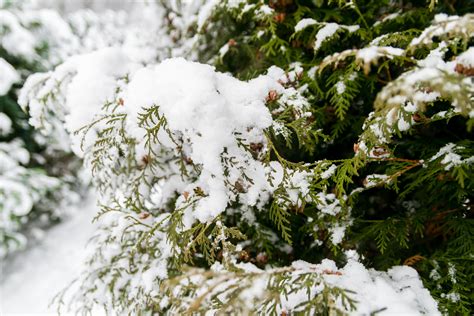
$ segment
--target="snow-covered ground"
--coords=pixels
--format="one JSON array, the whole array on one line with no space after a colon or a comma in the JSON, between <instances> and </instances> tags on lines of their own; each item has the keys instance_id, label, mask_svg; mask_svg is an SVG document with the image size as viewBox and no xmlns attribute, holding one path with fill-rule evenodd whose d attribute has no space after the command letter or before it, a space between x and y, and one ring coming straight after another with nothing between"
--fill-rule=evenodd
<instances>
[{"instance_id":1,"label":"snow-covered ground","mask_svg":"<svg viewBox=\"0 0 474 316\"><path fill-rule=\"evenodd\" d=\"M96 199L90 195L70 211L71 216L62 223L47 231L44 238L39 244L26 250L3 263L0 273L0 315L4 316L13 315L57 315L55 309L48 306L54 296L71 282L80 271L84 256L86 243L93 233L95 226L90 224L97 210L95 204Z\"/></svg>"}]
</instances>

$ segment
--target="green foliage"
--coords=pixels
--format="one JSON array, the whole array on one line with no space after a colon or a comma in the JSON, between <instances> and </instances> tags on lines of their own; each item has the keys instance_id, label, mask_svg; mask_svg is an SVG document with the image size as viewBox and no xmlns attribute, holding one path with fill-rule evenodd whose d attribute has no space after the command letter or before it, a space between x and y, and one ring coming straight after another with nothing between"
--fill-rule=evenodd
<instances>
[{"instance_id":1,"label":"green foliage","mask_svg":"<svg viewBox=\"0 0 474 316\"><path fill-rule=\"evenodd\" d=\"M207 221L188 222L194 206L211 195L196 183L203 166L186 156L190 142L183 131L172 131L165 116L160 114L160 104L152 104L137 113L138 127L144 131L142 140L128 136L126 120L132 114L123 112L120 87L92 123L77 132L83 136L83 148L91 149L85 163L91 165L95 182L104 197L100 218L112 217L90 263L93 268L80 290L87 296L98 289L90 278L98 277L112 294L112 307L120 311L143 311L169 314L200 314L215 308L219 313L246 313L276 314L282 306L281 298L314 287L320 288L296 309L303 314L340 314L354 310L353 292L324 283L327 272L296 273L292 263L304 259L312 264L327 258L344 265L348 260L344 254L355 249L367 267L383 271L396 265L411 265L420 275L444 314L468 314L472 310L474 69L460 57L472 48L474 29L471 1L221 1L211 8L211 15L199 27L193 24L175 41L192 38L194 51L202 63L213 63L218 70L246 80L265 73L270 66L282 67L286 75L279 80L281 91L270 90L265 101L274 123L262 132L264 140L249 142L243 135L244 132L233 132L238 148L269 169L269 180L274 189L262 205L246 204L239 197L255 180L226 147L219 155L225 180L231 171L238 174L237 181L224 183L236 196L223 212ZM176 175L189 186L180 191L176 187L167 193L165 202L150 203L149 196L155 185ZM166 265L166 276L159 276L150 281L160 287L160 293L152 293L128 275L143 275L157 266ZM246 288L253 288L257 279L266 286L259 302L244 302ZM102 258L108 245L119 245L117 255ZM262 269L257 273L241 268L250 263ZM54 92L41 101L45 105L54 102ZM95 143L85 145L88 136L94 133ZM119 87L128 83L128 77L117 80ZM169 146L159 146L164 134ZM176 12L169 13L170 25ZM138 151L143 142L145 151Z\"/></svg>"},{"instance_id":2,"label":"green foliage","mask_svg":"<svg viewBox=\"0 0 474 316\"><path fill-rule=\"evenodd\" d=\"M271 154L288 168L314 167L316 161L327 160L337 165L336 173L326 187L336 193L350 207L354 222L340 248L351 248L355 244L370 266L381 269L404 263L407 258L418 254L423 258L411 264L423 275L425 284L439 300L441 308L447 313L469 314L473 298L465 291L472 288L472 273L463 272L457 283L444 282L440 289L429 276L429 262L453 262L452 252L458 252L457 269L463 271L471 266L468 245L472 244L472 232L463 231L465 245L455 242L464 228L472 231L472 205L473 185L471 117L473 96L472 83L465 74L440 72L434 77L422 75L413 81L411 75L422 74L425 68L415 65L444 40L447 48L442 50L445 61L452 60L473 44L469 14L461 18L451 32L439 32L447 22L441 22L425 33L436 13L465 14L474 11L473 4L468 1L446 2L413 2L408 6L386 1L270 1L271 14L258 13L262 2L252 1L254 8L244 12L221 5L214 11L213 22L207 26L207 32L219 38L219 43L238 43L216 61L218 69L232 72L235 76L246 78L251 74L264 72L266 65L277 65L292 73L295 61L302 67L301 77L293 83L296 89L301 88L310 105L311 123L301 123L286 112L276 113L274 119L281 120L286 131L271 134ZM298 234L292 224L296 221L285 206L289 202L277 193L269 210L269 217L285 241L294 243ZM361 26L355 31L339 30L322 43L320 49L314 50L315 37L326 22ZM452 142L458 146L461 163L448 167L442 161L446 156L431 159L441 147ZM399 54L381 49L377 58L365 61L360 51L371 46L388 46L401 49ZM305 17L316 21L296 33L294 26ZM396 123L392 126L384 119L391 115L397 120L411 121L409 128ZM367 177L373 174L387 175L383 181L367 185ZM308 203L301 206L297 213L311 214L314 204ZM439 93L437 97L422 102L420 96L427 92ZM440 295L450 292L461 294L458 301ZM416 112L406 109L407 101L416 104ZM317 132L319 137L304 137ZM309 240L299 247L309 247ZM233 26L224 29L220 23ZM204 43L215 43L204 37ZM441 36L429 37L438 31ZM420 44L413 40L420 36ZM393 101L402 96L402 101Z\"/></svg>"}]
</instances>

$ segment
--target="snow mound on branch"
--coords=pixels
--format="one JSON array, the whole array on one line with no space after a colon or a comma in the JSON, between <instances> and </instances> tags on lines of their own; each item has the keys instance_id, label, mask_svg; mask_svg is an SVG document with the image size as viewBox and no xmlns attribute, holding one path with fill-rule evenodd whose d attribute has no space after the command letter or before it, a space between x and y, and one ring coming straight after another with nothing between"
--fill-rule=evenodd
<instances>
[{"instance_id":1,"label":"snow mound on branch","mask_svg":"<svg viewBox=\"0 0 474 316\"><path fill-rule=\"evenodd\" d=\"M235 139L232 134L238 129L255 127L261 129L269 127L272 121L271 115L263 102L270 89L279 87L275 80L265 76L260 77L249 82L244 82L222 73L217 73L212 66L187 61L181 58L167 59L155 67L141 69L132 78L124 94L124 106L130 117L136 116L144 106L158 105L162 114L166 117L168 126L172 130L190 134L192 144L193 161L205 164L216 171L221 164L219 155L225 147L235 145Z\"/></svg>"},{"instance_id":2,"label":"snow mound on branch","mask_svg":"<svg viewBox=\"0 0 474 316\"><path fill-rule=\"evenodd\" d=\"M159 115L166 119L167 133L162 130L152 146L160 146L168 151L181 150L189 160L200 168L199 176L196 181L189 181L182 192L191 192L203 189L202 197L196 204L186 222L192 224L196 218L202 222L210 221L226 209L228 204L239 199L246 204L253 206L260 202L265 203L274 189L267 180L268 168L260 161L254 158L247 148L253 144L257 144L260 152L264 152L265 142L264 130L274 122L265 103L269 92L273 90L280 94L284 92L284 88L278 81L285 73L277 67L270 68L267 74L246 82L218 72L211 66L188 61L182 58L167 59L158 65L137 69L137 65L129 60L121 48L108 48L90 54L73 57L48 74L37 74L30 77L22 90L19 101L24 108L28 107L32 118L29 123L38 128L45 128L44 116L52 112L63 122L71 139L73 152L82 156L93 146L97 135L93 132L83 136L74 132L90 124L105 114L102 110L105 104L117 103L118 110L112 115L126 114L126 134L139 142L136 149L138 162L147 154L146 137L148 130L155 126L139 124L139 117L145 113L147 108L157 106ZM246 192L234 193L231 186L240 181ZM234 160L226 166L222 161L224 155ZM185 198L179 198L176 207L187 204ZM251 181L245 180L248 174L253 176ZM97 131L101 128L100 124L92 129ZM247 175L242 175L242 170L246 170ZM177 142L184 143L177 147ZM130 80L119 80L126 77Z\"/></svg>"},{"instance_id":3,"label":"snow mound on branch","mask_svg":"<svg viewBox=\"0 0 474 316\"><path fill-rule=\"evenodd\" d=\"M354 32L358 30L360 26L356 25L347 26L345 25L340 25L336 23L325 23L323 27L319 29L315 39L316 40L314 48L315 51L318 51L321 47L324 42L329 38L333 37L339 29L344 29L350 32Z\"/></svg>"},{"instance_id":4,"label":"snow mound on branch","mask_svg":"<svg viewBox=\"0 0 474 316\"><path fill-rule=\"evenodd\" d=\"M5 114L0 112L0 136L6 136L11 133L12 129L12 122L10 118Z\"/></svg>"},{"instance_id":5,"label":"snow mound on branch","mask_svg":"<svg viewBox=\"0 0 474 316\"><path fill-rule=\"evenodd\" d=\"M470 47L470 48L456 58L459 64L460 64L467 67L474 67L474 47Z\"/></svg>"},{"instance_id":6,"label":"snow mound on branch","mask_svg":"<svg viewBox=\"0 0 474 316\"><path fill-rule=\"evenodd\" d=\"M57 73L61 75L64 73L76 73L69 85L66 96L67 100L66 104L69 112L66 117L66 127L71 133L90 123L94 115L99 112L102 105L114 95L116 78L123 76L129 71L129 61L125 54L119 49L115 48L108 48L89 54L77 56L72 58L57 69Z\"/></svg>"},{"instance_id":7,"label":"snow mound on branch","mask_svg":"<svg viewBox=\"0 0 474 316\"><path fill-rule=\"evenodd\" d=\"M182 131L193 128L207 134L219 143L225 143L225 137L209 133L210 126L224 123L221 129L231 131L238 127L253 125L260 128L269 127L272 119L264 101L270 88L276 88L280 86L270 77L262 76L249 82L243 82L229 75L216 72L213 66L187 61L182 58L173 58L164 61L155 67L141 69L132 78L125 94L125 107L133 114L140 110L138 104L157 104L163 112L167 119L170 128ZM273 74L281 74L275 67Z\"/></svg>"},{"instance_id":8,"label":"snow mound on branch","mask_svg":"<svg viewBox=\"0 0 474 316\"><path fill-rule=\"evenodd\" d=\"M15 56L21 57L25 57L29 59L33 59L36 55L35 50L35 46L37 45L37 41L31 33L21 25L16 15L12 12L5 10L0 10L0 29L3 28L9 30L0 37L0 44L6 51Z\"/></svg>"},{"instance_id":9,"label":"snow mound on branch","mask_svg":"<svg viewBox=\"0 0 474 316\"><path fill-rule=\"evenodd\" d=\"M36 40L36 46L41 45L42 42L47 43L48 49L48 56L47 60L42 60L45 58L39 57L39 59L49 68L63 61L68 57L83 51L83 48L79 39L74 33L70 25L68 20L63 17L56 11L47 9L42 9L40 10L29 10L17 12L19 18L22 24L27 25L38 25L39 27L28 30Z\"/></svg>"},{"instance_id":10,"label":"snow mound on branch","mask_svg":"<svg viewBox=\"0 0 474 316\"><path fill-rule=\"evenodd\" d=\"M10 90L11 86L20 80L20 77L16 70L10 65L7 61L0 57L0 96L5 95Z\"/></svg>"},{"instance_id":11,"label":"snow mound on branch","mask_svg":"<svg viewBox=\"0 0 474 316\"><path fill-rule=\"evenodd\" d=\"M339 28L339 25L336 23L328 23L323 27L319 30L316 36L315 50L319 50L319 49L324 41L335 34Z\"/></svg>"},{"instance_id":12,"label":"snow mound on branch","mask_svg":"<svg viewBox=\"0 0 474 316\"><path fill-rule=\"evenodd\" d=\"M131 69L133 65L121 48L112 47L102 49L95 52L72 57L52 71L47 73L37 73L29 76L20 93L18 102L24 109L28 108L31 116L29 123L35 128L40 129L49 136L56 133L53 139L59 143L60 148L67 151L69 143L63 144L68 137L62 126L70 133L72 143L71 147L76 155L82 156L81 143L81 138L71 135L76 131L90 123L99 112L104 104L114 96L117 79L126 75ZM44 120L50 115L50 111L54 113L50 120ZM63 122L57 122L58 118Z\"/></svg>"},{"instance_id":13,"label":"snow mound on branch","mask_svg":"<svg viewBox=\"0 0 474 316\"><path fill-rule=\"evenodd\" d=\"M431 297L429 292L424 286L415 269L407 266L395 266L385 272L368 269L358 261L356 252L355 257L349 258L347 264L341 268L337 267L335 261L324 259L318 264L312 264L302 260L294 261L290 266L278 268L260 269L251 263L236 263L236 268L241 270L252 281L243 284L239 284L238 278L224 269L222 263L215 263L211 268L215 276L203 282L197 278L190 278L190 282L201 291L193 299L199 299L200 295L217 296L224 301L229 299L228 295L233 295L232 299L239 299L243 302L247 302L259 314L267 314L265 305L261 305L269 293L268 284L277 284L281 292L275 307L275 314L318 314L318 306L316 297L337 288L345 293L345 299L340 296L335 296L332 301L331 308L338 310L341 314L360 315L441 315L438 310L436 301ZM243 287L242 291L237 293L226 290L225 286ZM299 289L294 287L302 279L307 280L306 286ZM226 285L222 285L221 280L227 277L230 282ZM349 299L353 304L348 304ZM207 303L206 298L202 302Z\"/></svg>"},{"instance_id":14,"label":"snow mound on branch","mask_svg":"<svg viewBox=\"0 0 474 316\"><path fill-rule=\"evenodd\" d=\"M301 19L296 25L294 29L295 29L295 32L299 32L308 27L317 23L317 21L311 18L303 18L305 19Z\"/></svg>"},{"instance_id":15,"label":"snow mound on branch","mask_svg":"<svg viewBox=\"0 0 474 316\"><path fill-rule=\"evenodd\" d=\"M341 288L353 292L352 297L357 301L354 315L370 315L374 313L378 315L440 315L436 302L430 295L428 290L424 288L416 270L407 266L394 266L386 272L382 272L371 269L366 269L363 264L351 259L343 268L338 269L334 261L325 259L319 264L315 265L300 260L293 262L292 266L295 270L295 275L313 271L322 274L327 285ZM307 300L306 290L302 290L289 295L287 299L282 301L283 310L296 311L298 303Z\"/></svg>"},{"instance_id":16,"label":"snow mound on branch","mask_svg":"<svg viewBox=\"0 0 474 316\"><path fill-rule=\"evenodd\" d=\"M226 209L228 203L232 200L231 193L225 185L226 177L221 155L225 151L236 158L236 162L243 163L254 170L256 188L260 183L265 191L270 189L265 177L263 164L253 159L250 154L239 145L236 135L249 135L256 143L264 141L262 131L272 125L272 117L264 102L270 90L282 91L283 87L277 82L284 72L276 67L270 69L267 75L261 76L248 82L241 81L229 75L216 72L213 66L187 61L182 58L173 58L164 61L156 66L139 70L132 77L123 94L124 108L129 118L127 131L139 140L144 138L145 129L138 127L137 116L145 108L158 105L160 114L166 118L167 126L173 134L188 141L189 147L187 155L195 163L200 165L202 169L198 183L199 187L204 188L207 196L200 200L196 207L194 216L202 222L209 221ZM171 147L175 147L164 134L160 142ZM250 193L245 200L252 201L255 194ZM192 191L191 185L187 190ZM235 178L232 183L239 180ZM230 175L236 177L236 173Z\"/></svg>"}]
</instances>

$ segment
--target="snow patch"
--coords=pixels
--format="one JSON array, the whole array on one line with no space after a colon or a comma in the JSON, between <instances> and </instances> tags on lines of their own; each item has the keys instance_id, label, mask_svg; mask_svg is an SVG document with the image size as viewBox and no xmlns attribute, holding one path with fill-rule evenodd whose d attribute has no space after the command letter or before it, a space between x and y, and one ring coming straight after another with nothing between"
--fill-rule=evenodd
<instances>
[{"instance_id":1,"label":"snow patch","mask_svg":"<svg viewBox=\"0 0 474 316\"><path fill-rule=\"evenodd\" d=\"M16 83L20 80L20 76L13 66L10 65L7 61L0 57L0 96L5 95L11 89L12 85Z\"/></svg>"},{"instance_id":2,"label":"snow patch","mask_svg":"<svg viewBox=\"0 0 474 316\"><path fill-rule=\"evenodd\" d=\"M309 26L313 25L317 23L317 21L311 18L303 18L305 19L301 19L296 25L295 28L295 32L299 32L308 27Z\"/></svg>"}]
</instances>

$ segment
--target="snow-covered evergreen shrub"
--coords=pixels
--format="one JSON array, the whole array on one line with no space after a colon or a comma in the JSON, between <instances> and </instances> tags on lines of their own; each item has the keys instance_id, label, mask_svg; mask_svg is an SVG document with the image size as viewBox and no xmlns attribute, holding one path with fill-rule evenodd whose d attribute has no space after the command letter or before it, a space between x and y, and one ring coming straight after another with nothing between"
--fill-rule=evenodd
<instances>
[{"instance_id":1,"label":"snow-covered evergreen shrub","mask_svg":"<svg viewBox=\"0 0 474 316\"><path fill-rule=\"evenodd\" d=\"M385 1L241 1L208 1L197 10L193 3L164 5L164 29L170 37L157 59L182 53L217 67L174 58L143 66L123 46L74 57L50 73L31 76L22 92L21 104L30 110L33 124L48 135L50 126L65 126L75 152L83 157L100 193L101 228L94 238L87 269L75 286L78 292L68 299L74 308L88 313L98 304L115 313L325 314L330 313L469 314L472 308L472 232L473 154L472 137L474 85L473 8L468 1L423 4ZM190 12L197 14L186 23L175 22Z\"/></svg>"},{"instance_id":2,"label":"snow-covered evergreen shrub","mask_svg":"<svg viewBox=\"0 0 474 316\"><path fill-rule=\"evenodd\" d=\"M74 180L71 177L71 165L63 166L70 157L56 157L54 163L42 138L33 132L28 123L28 119L16 102L16 90L27 75L37 71L42 71L66 58L72 33L68 32L68 25L56 12L44 10L40 11L21 10L16 6L7 3L7 8L0 8L0 258L26 245L27 226L33 223L42 227L59 219L63 212L63 205L73 200L76 194L69 190Z\"/></svg>"},{"instance_id":3,"label":"snow-covered evergreen shrub","mask_svg":"<svg viewBox=\"0 0 474 316\"><path fill-rule=\"evenodd\" d=\"M158 6L137 6L132 13L109 11L97 13L87 10L77 11L63 18L56 11L32 9L30 1L7 1L0 6L0 137L2 163L0 176L2 180L1 199L0 243L2 256L15 249L21 248L26 242L25 236L18 230L24 230L27 224L40 217L43 224L57 220L62 212L62 205L51 203L55 200L67 201L60 195L76 196L71 192L67 192L70 184L78 183L76 177L80 162L72 156L68 136L64 128L54 121L48 122L48 137L34 133L28 123L28 119L22 112L16 102L17 97L16 90L26 76L32 73L51 69L72 55L93 51L100 48L121 45L136 63L149 63L163 58L170 38L159 35L166 31L160 28L165 9ZM53 113L43 113L61 117L61 111ZM46 118L37 116L36 119L44 123ZM46 212L49 216L40 216Z\"/></svg>"}]
</instances>

